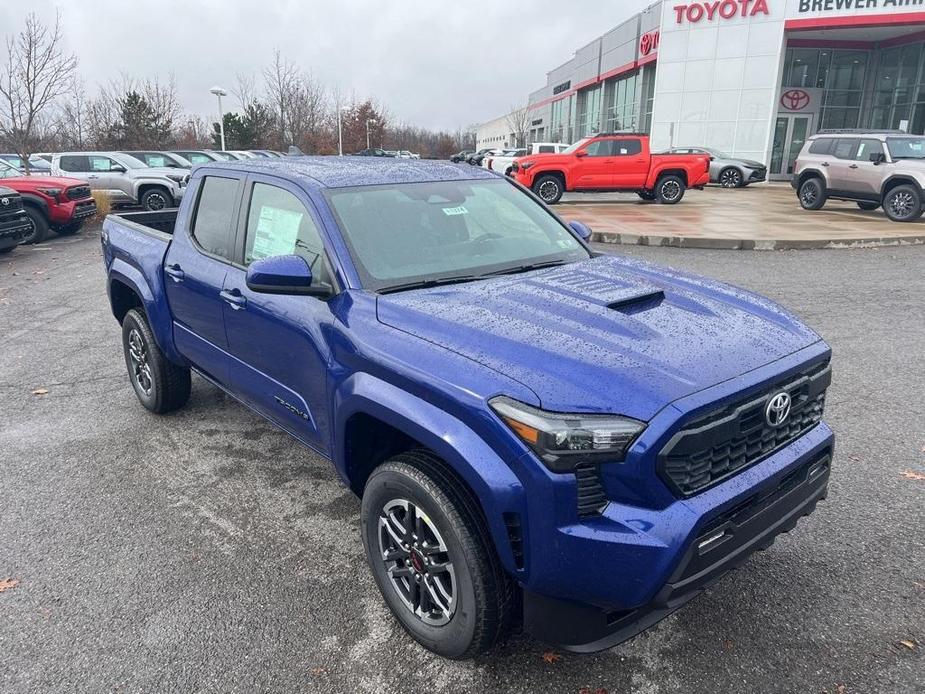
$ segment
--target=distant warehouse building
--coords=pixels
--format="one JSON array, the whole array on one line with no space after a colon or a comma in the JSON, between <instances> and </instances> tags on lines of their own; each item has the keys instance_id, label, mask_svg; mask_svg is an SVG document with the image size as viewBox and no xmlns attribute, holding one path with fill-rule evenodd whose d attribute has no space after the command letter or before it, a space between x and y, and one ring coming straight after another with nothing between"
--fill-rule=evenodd
<instances>
[{"instance_id":1,"label":"distant warehouse building","mask_svg":"<svg viewBox=\"0 0 925 694\"><path fill-rule=\"evenodd\" d=\"M518 140L572 142L596 132L630 130L650 133L654 149L685 146L704 146L768 163L771 178L786 179L806 138L821 129L870 127L896 129L925 135L925 0L712 0L689 2L674 0L655 4L576 51L574 58L548 72L545 86L529 94L527 118L502 116L480 126L477 136L478 147L513 145Z\"/></svg>"}]
</instances>

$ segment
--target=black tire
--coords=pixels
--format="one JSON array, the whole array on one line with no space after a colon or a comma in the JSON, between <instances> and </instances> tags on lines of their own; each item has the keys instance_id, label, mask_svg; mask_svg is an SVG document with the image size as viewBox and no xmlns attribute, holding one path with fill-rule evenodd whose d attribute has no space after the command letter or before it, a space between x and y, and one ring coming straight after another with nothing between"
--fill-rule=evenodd
<instances>
[{"instance_id":1,"label":"black tire","mask_svg":"<svg viewBox=\"0 0 925 694\"><path fill-rule=\"evenodd\" d=\"M901 185L892 189L884 196L883 207L885 213L892 221L901 222L912 222L918 220L922 215L922 197L918 188L911 185Z\"/></svg>"},{"instance_id":2,"label":"black tire","mask_svg":"<svg viewBox=\"0 0 925 694\"><path fill-rule=\"evenodd\" d=\"M84 223L83 219L80 221L74 222L55 228L54 232L60 236L70 236L78 233L82 230Z\"/></svg>"},{"instance_id":3,"label":"black tire","mask_svg":"<svg viewBox=\"0 0 925 694\"><path fill-rule=\"evenodd\" d=\"M558 176L546 174L548 175L541 175L534 183L532 189L535 194L546 204L551 205L558 203L564 192L564 187L562 179Z\"/></svg>"},{"instance_id":4,"label":"black tire","mask_svg":"<svg viewBox=\"0 0 925 694\"><path fill-rule=\"evenodd\" d=\"M875 210L880 207L880 203L872 202L856 202L859 208L864 211L871 211Z\"/></svg>"},{"instance_id":5,"label":"black tire","mask_svg":"<svg viewBox=\"0 0 925 694\"><path fill-rule=\"evenodd\" d=\"M451 659L468 659L488 650L506 636L510 628L514 612L514 586L495 553L487 527L472 492L447 469L439 458L427 451L415 450L394 457L377 468L367 481L362 500L362 537L373 576L387 604L403 628L419 643L430 651ZM399 590L414 591L415 585L434 586L437 577L453 590L444 592L417 589L421 595L427 595L427 611L422 600L419 610L433 617L435 609L446 623L432 625L412 610ZM414 534L406 534L399 520L396 527L411 551L404 551L380 523L380 519L395 518L388 509L403 510L412 506L424 512L419 516L406 510L402 518L416 518ZM428 595L435 594L445 599L448 592L453 598L444 602L453 609L451 613L440 611ZM403 553L409 558L383 559L381 534L397 556ZM431 557L435 565L450 564L452 572L431 573L430 564L423 565ZM421 544L429 549L417 553L417 537L438 538ZM390 570L407 574L392 578ZM431 526L437 529L439 536L430 534ZM445 545L447 552L436 550ZM392 580L401 582L401 589Z\"/></svg>"},{"instance_id":6,"label":"black tire","mask_svg":"<svg viewBox=\"0 0 925 694\"><path fill-rule=\"evenodd\" d=\"M657 198L653 191L636 191L639 198L645 201L653 201Z\"/></svg>"},{"instance_id":7,"label":"black tire","mask_svg":"<svg viewBox=\"0 0 925 694\"><path fill-rule=\"evenodd\" d=\"M173 198L169 191L161 186L147 189L141 197L140 204L147 211L158 211L169 208L174 206Z\"/></svg>"},{"instance_id":8,"label":"black tire","mask_svg":"<svg viewBox=\"0 0 925 694\"><path fill-rule=\"evenodd\" d=\"M0 255L3 255L11 252L16 248L16 244L11 246L5 247L4 248L0 248Z\"/></svg>"},{"instance_id":9,"label":"black tire","mask_svg":"<svg viewBox=\"0 0 925 694\"><path fill-rule=\"evenodd\" d=\"M26 234L23 238L20 243L25 244L36 244L41 243L47 238L49 231L49 225L44 213L30 205L24 207L24 211L29 220L31 228L27 230Z\"/></svg>"},{"instance_id":10,"label":"black tire","mask_svg":"<svg viewBox=\"0 0 925 694\"><path fill-rule=\"evenodd\" d=\"M806 179L799 187L798 192L798 198L802 208L806 210L813 211L819 210L825 205L827 198L827 193L822 180L815 177Z\"/></svg>"},{"instance_id":11,"label":"black tire","mask_svg":"<svg viewBox=\"0 0 925 694\"><path fill-rule=\"evenodd\" d=\"M686 186L684 180L680 177L676 175L666 175L659 179L656 185L655 191L655 200L660 204L664 204L671 205L676 204L682 200L686 190Z\"/></svg>"},{"instance_id":12,"label":"black tire","mask_svg":"<svg viewBox=\"0 0 925 694\"><path fill-rule=\"evenodd\" d=\"M130 381L141 404L149 410L158 414L164 414L180 408L188 401L191 390L191 377L189 369L170 362L164 355L158 346L144 314L139 309L132 309L124 317L122 327L122 336L124 355ZM139 339L143 351L140 360L133 355L130 343Z\"/></svg>"},{"instance_id":13,"label":"black tire","mask_svg":"<svg viewBox=\"0 0 925 694\"><path fill-rule=\"evenodd\" d=\"M723 169L720 173L718 179L718 183L724 188L739 188L744 186L744 177L742 173L738 168L731 166Z\"/></svg>"}]
</instances>

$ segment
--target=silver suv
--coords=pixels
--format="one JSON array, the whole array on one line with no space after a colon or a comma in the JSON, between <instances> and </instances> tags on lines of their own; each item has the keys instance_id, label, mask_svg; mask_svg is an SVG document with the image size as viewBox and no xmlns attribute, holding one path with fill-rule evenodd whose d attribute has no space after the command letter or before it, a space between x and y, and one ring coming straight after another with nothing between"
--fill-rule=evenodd
<instances>
[{"instance_id":1,"label":"silver suv","mask_svg":"<svg viewBox=\"0 0 925 694\"><path fill-rule=\"evenodd\" d=\"M882 205L887 216L893 221L912 222L922 216L925 197L925 137L910 135L900 131L847 130L843 131L821 131L806 142L796 161L792 183L797 192L801 206L808 210L818 210L830 199L855 201L862 210L873 210Z\"/></svg>"},{"instance_id":2,"label":"silver suv","mask_svg":"<svg viewBox=\"0 0 925 694\"><path fill-rule=\"evenodd\" d=\"M183 169L150 167L134 157L120 152L66 152L54 154L52 160L52 175L77 178L88 182L92 190L105 191L113 204L139 204L147 210L152 211L179 206L189 179L189 173Z\"/></svg>"}]
</instances>

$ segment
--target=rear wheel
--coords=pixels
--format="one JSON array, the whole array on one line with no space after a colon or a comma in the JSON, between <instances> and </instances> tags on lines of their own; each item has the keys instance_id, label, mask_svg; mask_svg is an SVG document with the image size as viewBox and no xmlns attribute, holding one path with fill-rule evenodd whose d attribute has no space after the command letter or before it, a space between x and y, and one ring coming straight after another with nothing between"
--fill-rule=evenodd
<instances>
[{"instance_id":1,"label":"rear wheel","mask_svg":"<svg viewBox=\"0 0 925 694\"><path fill-rule=\"evenodd\" d=\"M13 246L3 247L5 248L0 248L0 255L3 255L12 252L16 246L14 244Z\"/></svg>"},{"instance_id":2,"label":"rear wheel","mask_svg":"<svg viewBox=\"0 0 925 694\"><path fill-rule=\"evenodd\" d=\"M131 383L139 400L144 407L158 414L163 414L180 408L188 401L191 389L191 377L189 369L175 364L168 360L158 346L144 314L139 309L132 309L125 316L122 327L124 356Z\"/></svg>"},{"instance_id":3,"label":"rear wheel","mask_svg":"<svg viewBox=\"0 0 925 694\"><path fill-rule=\"evenodd\" d=\"M656 185L655 194L655 199L661 204L675 204L681 201L685 195L686 185L681 177L674 175L668 175L662 177Z\"/></svg>"},{"instance_id":4,"label":"rear wheel","mask_svg":"<svg viewBox=\"0 0 925 694\"><path fill-rule=\"evenodd\" d=\"M424 647L444 657L456 659L470 658L487 650L504 636L509 627L513 613L513 584L502 568L493 548L488 530L470 491L448 471L441 460L429 452L418 450L394 457L375 470L367 481L362 500L362 536L368 561L377 584L387 604L404 629Z\"/></svg>"},{"instance_id":5,"label":"rear wheel","mask_svg":"<svg viewBox=\"0 0 925 694\"><path fill-rule=\"evenodd\" d=\"M916 187L909 185L900 185L890 190L884 198L883 207L886 214L891 220L899 222L911 222L920 218L923 212L921 194Z\"/></svg>"},{"instance_id":6,"label":"rear wheel","mask_svg":"<svg viewBox=\"0 0 925 694\"><path fill-rule=\"evenodd\" d=\"M860 209L866 211L872 211L877 209L880 205L879 203L871 202L858 202L857 204Z\"/></svg>"},{"instance_id":7,"label":"rear wheel","mask_svg":"<svg viewBox=\"0 0 925 694\"><path fill-rule=\"evenodd\" d=\"M734 167L727 167L721 171L718 180L721 186L725 188L738 188L743 186L743 176L741 171Z\"/></svg>"},{"instance_id":8,"label":"rear wheel","mask_svg":"<svg viewBox=\"0 0 925 694\"><path fill-rule=\"evenodd\" d=\"M798 198L803 209L813 211L821 209L825 205L826 199L826 194L824 186L821 180L817 178L809 178L800 185L798 193Z\"/></svg>"},{"instance_id":9,"label":"rear wheel","mask_svg":"<svg viewBox=\"0 0 925 694\"><path fill-rule=\"evenodd\" d=\"M26 231L25 235L21 241L22 244L37 244L43 242L47 237L49 230L49 226L44 214L39 210L30 206L26 206L24 210L29 222L29 226Z\"/></svg>"},{"instance_id":10,"label":"rear wheel","mask_svg":"<svg viewBox=\"0 0 925 694\"><path fill-rule=\"evenodd\" d=\"M550 175L542 175L534 182L532 190L541 200L547 204L556 204L561 198L564 192L564 186L562 180L558 176Z\"/></svg>"}]
</instances>

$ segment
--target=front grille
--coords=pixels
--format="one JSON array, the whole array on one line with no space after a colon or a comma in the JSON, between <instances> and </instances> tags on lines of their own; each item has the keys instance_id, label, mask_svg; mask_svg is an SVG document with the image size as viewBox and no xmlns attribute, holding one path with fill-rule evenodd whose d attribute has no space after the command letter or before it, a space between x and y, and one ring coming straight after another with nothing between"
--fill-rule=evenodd
<instances>
[{"instance_id":1,"label":"front grille","mask_svg":"<svg viewBox=\"0 0 925 694\"><path fill-rule=\"evenodd\" d=\"M578 514L580 518L585 518L590 516L599 515L607 504L607 498L600 477L599 467L595 464L583 463L575 467L575 474L577 485L577 496Z\"/></svg>"},{"instance_id":2,"label":"front grille","mask_svg":"<svg viewBox=\"0 0 925 694\"><path fill-rule=\"evenodd\" d=\"M22 209L22 202L21 198L18 194L14 195L0 196L0 214L4 214L16 211Z\"/></svg>"},{"instance_id":3,"label":"front grille","mask_svg":"<svg viewBox=\"0 0 925 694\"><path fill-rule=\"evenodd\" d=\"M696 419L676 434L661 451L658 458L658 473L676 494L685 497L704 490L756 463L793 441L822 420L826 389L831 381L831 367L827 363L813 366L795 377L767 388L760 394L751 396ZM792 402L789 417L783 425L775 427L767 423L765 409L770 398L781 391L789 392Z\"/></svg>"},{"instance_id":4,"label":"front grille","mask_svg":"<svg viewBox=\"0 0 925 694\"><path fill-rule=\"evenodd\" d=\"M91 190L89 186L85 185L75 186L67 189L66 193L68 200L77 200L89 197L91 196Z\"/></svg>"}]
</instances>

